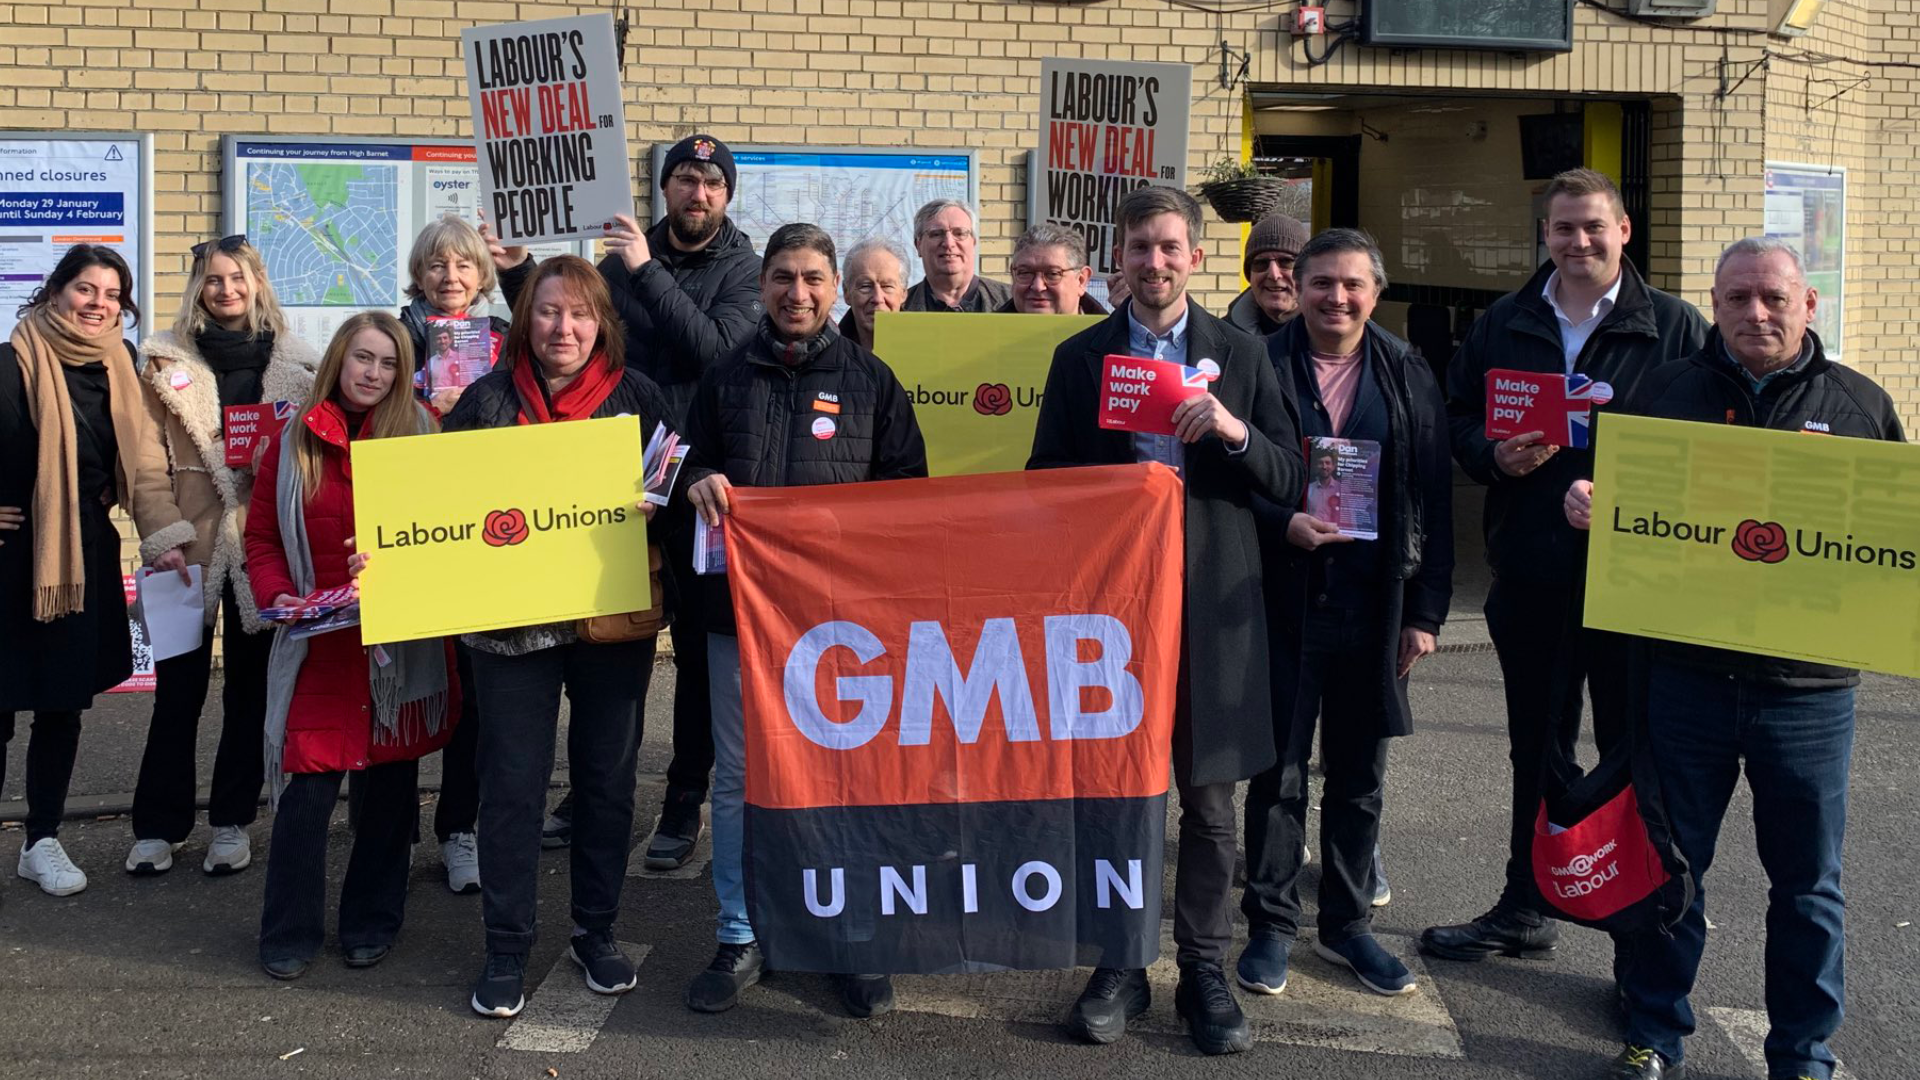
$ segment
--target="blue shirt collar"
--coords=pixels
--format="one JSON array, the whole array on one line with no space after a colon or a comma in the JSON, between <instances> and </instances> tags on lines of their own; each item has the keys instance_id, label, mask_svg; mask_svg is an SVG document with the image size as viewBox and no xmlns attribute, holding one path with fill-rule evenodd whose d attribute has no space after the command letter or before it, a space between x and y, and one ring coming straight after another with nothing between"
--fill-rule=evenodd
<instances>
[{"instance_id":1,"label":"blue shirt collar","mask_svg":"<svg viewBox=\"0 0 1920 1080\"><path fill-rule=\"evenodd\" d=\"M1151 343L1158 341L1166 341L1177 347L1184 347L1191 314L1191 304L1190 300L1179 319L1166 335L1156 335L1137 320L1133 314L1131 300L1126 301L1126 309L1130 347L1151 349Z\"/></svg>"}]
</instances>

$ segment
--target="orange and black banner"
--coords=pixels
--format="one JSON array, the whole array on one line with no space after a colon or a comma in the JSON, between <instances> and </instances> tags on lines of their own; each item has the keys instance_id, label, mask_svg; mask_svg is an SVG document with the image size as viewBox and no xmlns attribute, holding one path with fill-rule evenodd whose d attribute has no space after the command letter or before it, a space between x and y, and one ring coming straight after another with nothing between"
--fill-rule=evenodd
<instances>
[{"instance_id":1,"label":"orange and black banner","mask_svg":"<svg viewBox=\"0 0 1920 1080\"><path fill-rule=\"evenodd\" d=\"M1143 967L1158 955L1167 785L1184 590L1181 482L1161 465L1136 465L783 489L733 489L727 536L747 732L745 865L750 919L771 967L820 972L917 973L1068 967L1081 962Z\"/></svg>"}]
</instances>

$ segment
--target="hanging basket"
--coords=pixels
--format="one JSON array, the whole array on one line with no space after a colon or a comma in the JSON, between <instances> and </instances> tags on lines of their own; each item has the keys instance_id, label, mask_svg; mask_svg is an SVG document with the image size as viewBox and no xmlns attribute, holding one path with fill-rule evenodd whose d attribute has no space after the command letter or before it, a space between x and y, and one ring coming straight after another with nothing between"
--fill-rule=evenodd
<instances>
[{"instance_id":1,"label":"hanging basket","mask_svg":"<svg viewBox=\"0 0 1920 1080\"><path fill-rule=\"evenodd\" d=\"M1255 222L1279 207L1284 197L1286 183L1282 178L1262 176L1207 183L1200 188L1201 195L1224 221L1236 223Z\"/></svg>"}]
</instances>

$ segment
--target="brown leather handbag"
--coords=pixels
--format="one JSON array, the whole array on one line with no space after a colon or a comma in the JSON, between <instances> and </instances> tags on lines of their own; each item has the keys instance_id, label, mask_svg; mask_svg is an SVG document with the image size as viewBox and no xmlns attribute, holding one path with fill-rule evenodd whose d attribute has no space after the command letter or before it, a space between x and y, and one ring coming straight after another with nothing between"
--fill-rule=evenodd
<instances>
[{"instance_id":1,"label":"brown leather handbag","mask_svg":"<svg viewBox=\"0 0 1920 1080\"><path fill-rule=\"evenodd\" d=\"M666 625L663 588L661 578L663 559L661 548L656 544L648 543L649 583L652 606L646 610L598 616L576 620L575 630L581 641L592 644L606 644L630 642L656 636Z\"/></svg>"}]
</instances>

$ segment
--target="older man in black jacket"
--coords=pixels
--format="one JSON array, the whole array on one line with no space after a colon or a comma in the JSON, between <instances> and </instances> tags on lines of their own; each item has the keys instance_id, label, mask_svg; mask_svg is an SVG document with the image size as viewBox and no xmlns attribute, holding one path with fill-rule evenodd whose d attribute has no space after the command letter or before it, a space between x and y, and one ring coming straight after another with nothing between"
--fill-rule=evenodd
<instances>
[{"instance_id":1,"label":"older man in black jacket","mask_svg":"<svg viewBox=\"0 0 1920 1080\"><path fill-rule=\"evenodd\" d=\"M1764 994L1771 1028L1764 1044L1768 1076L1830 1080L1836 1061L1828 1046L1843 1014L1844 902L1840 881L1857 671L1844 667L1671 642L1652 641L1647 686L1649 747L1670 782L1662 785L1671 830L1698 886L1711 865L1721 824L1743 769L1752 793L1756 842L1768 879ZM1892 401L1870 378L1828 359L1809 324L1819 302L1795 250L1778 240L1746 239L1729 246L1719 261L1712 293L1716 328L1698 353L1661 369L1649 384L1645 412L1663 418L1898 442L1906 441ZM1626 1017L1626 1046L1605 1075L1611 1080L1675 1080L1682 1075L1683 1039L1695 1029L1690 997L1708 936L1703 888L1696 887L1693 903L1675 927L1617 938L1616 976ZM1582 478L1565 493L1565 517L1576 530L1589 528L1593 484Z\"/></svg>"},{"instance_id":2,"label":"older man in black jacket","mask_svg":"<svg viewBox=\"0 0 1920 1080\"><path fill-rule=\"evenodd\" d=\"M1300 403L1301 429L1318 461L1378 454L1373 491L1347 490L1336 521L1284 504L1255 499L1265 572L1278 764L1252 779L1246 801L1247 884L1241 906L1249 921L1249 945L1235 967L1238 984L1257 993L1279 994L1287 983L1289 951L1300 926L1299 890L1309 797L1307 773L1317 730L1325 779L1320 805L1322 863L1316 952L1351 971L1365 988L1390 997L1414 991L1414 979L1401 961L1378 945L1370 930L1388 739L1413 732L1407 680L1416 662L1433 651L1451 599L1452 546L1451 477L1443 401L1429 366L1409 356L1406 344L1369 320L1386 282L1382 254L1370 238L1356 230L1334 228L1304 244L1295 266L1302 312L1267 341L1277 376Z\"/></svg>"},{"instance_id":3,"label":"older man in black jacket","mask_svg":"<svg viewBox=\"0 0 1920 1080\"><path fill-rule=\"evenodd\" d=\"M1539 780L1549 746L1557 744L1570 759L1579 733L1583 681L1592 699L1595 739L1603 749L1613 744L1626 724L1626 643L1621 636L1582 628L1587 539L1565 523L1560 502L1570 483L1592 475L1592 451L1549 445L1537 431L1498 441L1485 437L1486 373L1494 368L1589 377L1612 387L1611 411L1637 412L1648 376L1659 366L1699 347L1707 325L1693 306L1647 285L1622 252L1632 227L1613 181L1592 170L1578 169L1555 176L1546 189L1546 242L1550 259L1523 288L1496 301L1474 325L1447 371L1453 456L1472 478L1487 487L1484 517L1486 556L1495 576L1486 604L1487 626L1501 662L1508 717L1512 787L1509 847L1504 890L1491 910L1467 923L1427 928L1420 939L1423 952L1448 959L1474 961L1494 954L1545 955L1556 947L1558 931L1543 915L1530 867L1531 831L1540 796Z\"/></svg>"},{"instance_id":4,"label":"older man in black jacket","mask_svg":"<svg viewBox=\"0 0 1920 1080\"><path fill-rule=\"evenodd\" d=\"M1203 311L1186 294L1186 281L1205 253L1193 243L1201 222L1198 203L1177 189L1151 185L1129 194L1117 207L1122 260L1132 298L1104 322L1067 340L1054 352L1028 468L1160 461L1181 472L1185 482L1187 576L1181 690L1174 726L1174 769L1181 808L1174 933L1181 972L1175 1003L1198 1047L1209 1054L1250 1049L1251 1033L1222 968L1231 933L1231 888L1235 857L1234 785L1275 762L1258 542L1250 503L1256 495L1290 506L1300 498L1304 476L1295 417L1258 341ZM1098 423L1100 379L1109 353L1148 357L1218 372L1211 393L1185 401L1174 412L1174 436L1102 430ZM1097 970L1069 1016L1069 1029L1089 1042L1112 1042L1151 1000L1144 970L1101 968Z\"/></svg>"},{"instance_id":5,"label":"older man in black jacket","mask_svg":"<svg viewBox=\"0 0 1920 1080\"><path fill-rule=\"evenodd\" d=\"M726 215L737 186L737 171L729 148L711 135L695 134L675 144L665 156L659 182L665 194L667 216L643 232L631 216L619 215L605 240L607 254L599 264L625 328L628 362L659 384L673 410L670 420L684 430L687 409L702 374L749 336L760 317L760 260L749 239ZM646 851L645 865L652 870L671 870L690 860L699 835L713 757L704 616L697 604L679 611L672 635L676 670L672 761L659 826ZM535 264L524 247L505 248L493 243L502 291L512 303ZM685 578L691 571L691 533L678 529L664 536L670 572ZM570 803L562 802L542 837L548 847L567 844Z\"/></svg>"}]
</instances>

